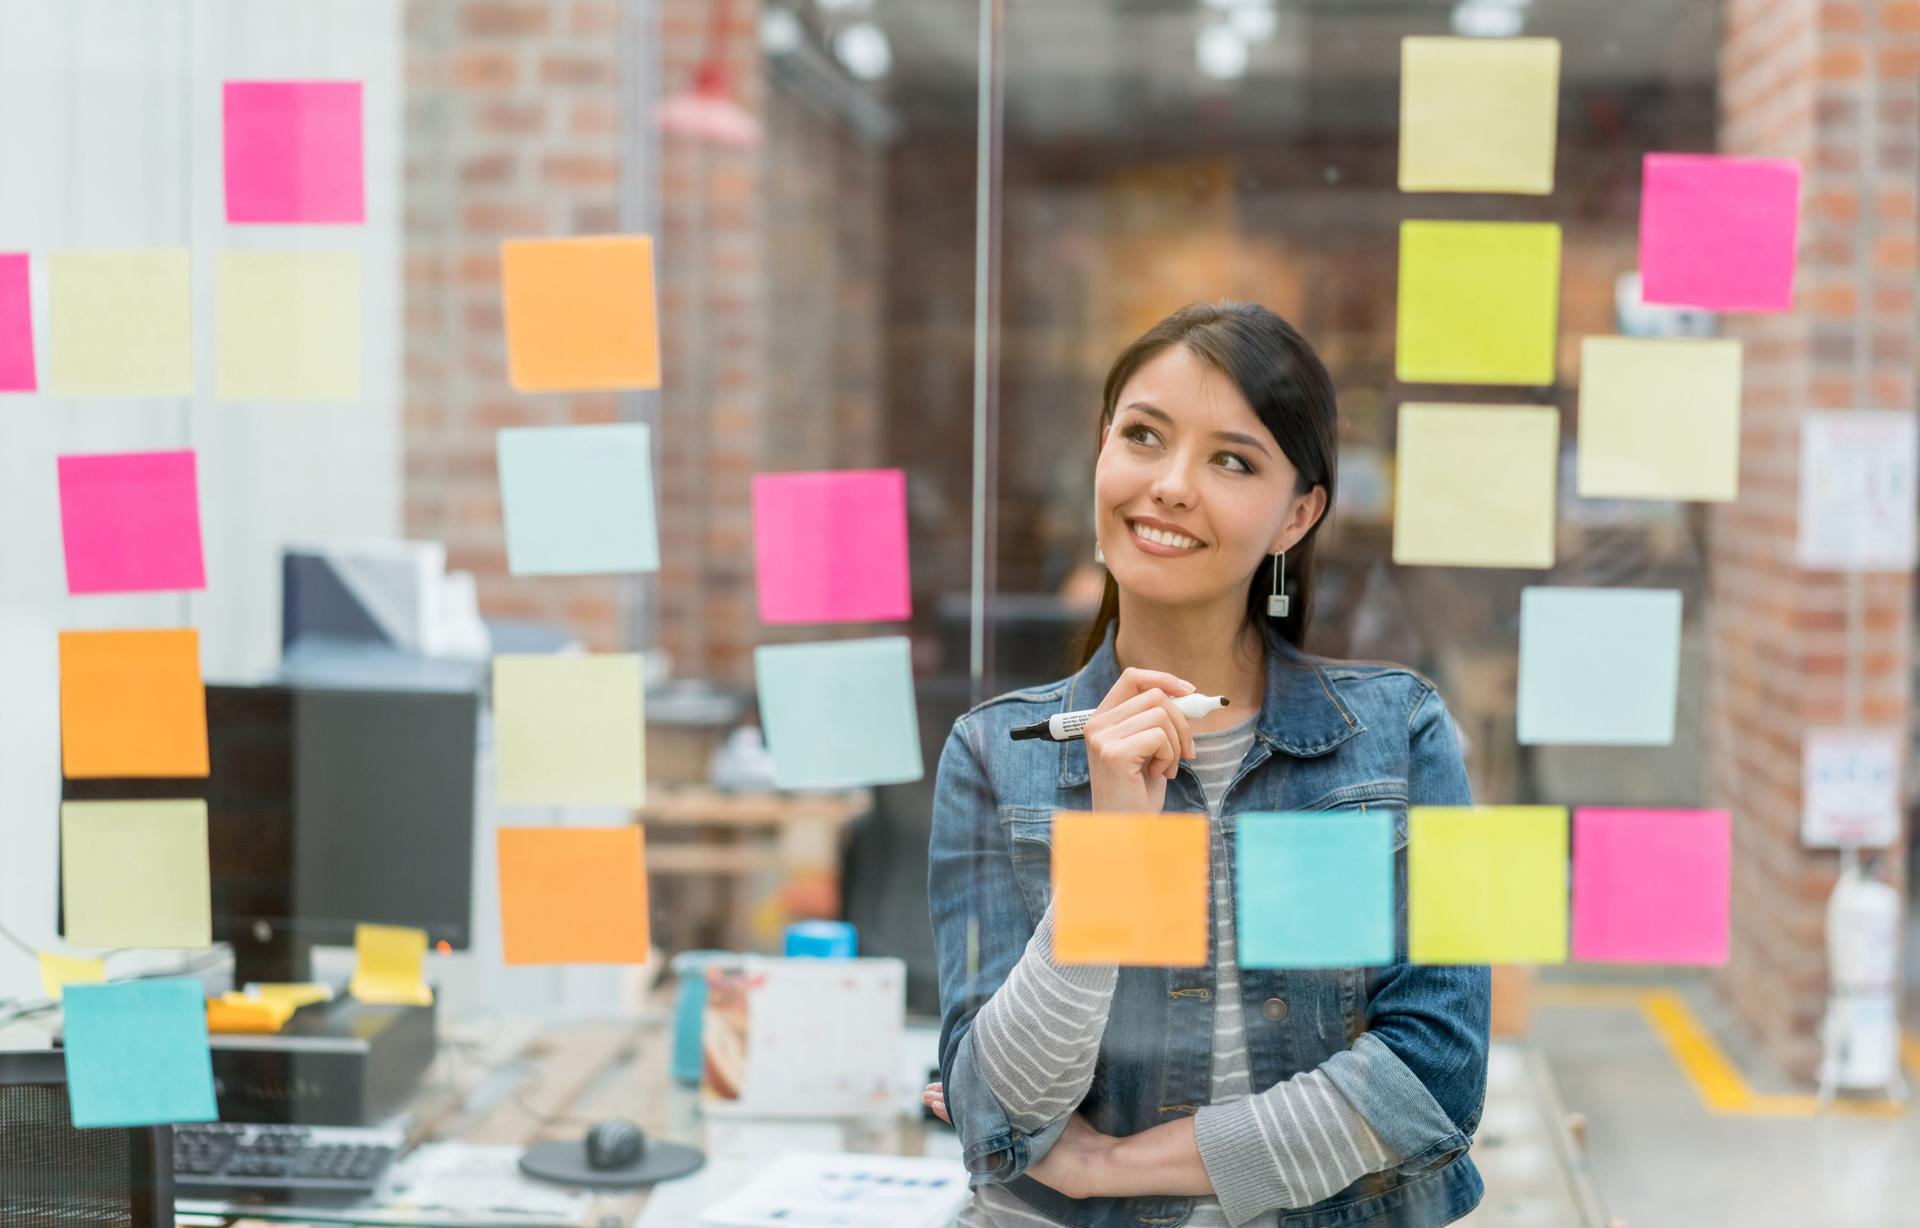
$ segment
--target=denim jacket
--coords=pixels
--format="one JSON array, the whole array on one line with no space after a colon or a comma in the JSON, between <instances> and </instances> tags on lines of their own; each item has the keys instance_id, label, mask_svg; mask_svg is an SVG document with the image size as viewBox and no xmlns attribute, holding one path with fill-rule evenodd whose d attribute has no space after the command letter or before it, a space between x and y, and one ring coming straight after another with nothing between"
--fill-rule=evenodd
<instances>
[{"instance_id":1,"label":"denim jacket","mask_svg":"<svg viewBox=\"0 0 1920 1228\"><path fill-rule=\"evenodd\" d=\"M1327 970L1241 969L1252 1087L1257 1091L1321 1067L1401 1162L1366 1176L1312 1208L1282 1211L1283 1228L1440 1226L1469 1212L1481 1199L1482 1182L1467 1152L1483 1106L1490 1009L1489 968L1406 964L1406 824L1409 805L1469 805L1469 791L1455 726L1431 684L1403 667L1318 661L1270 635L1266 687L1253 745L1220 802L1229 851L1235 817L1244 813L1384 809L1394 817L1398 962L1384 967ZM1091 1228L1180 1225L1194 1199L1170 1196L1073 1200L1024 1175L1060 1137L1065 1117L1029 1134L1012 1126L983 1077L969 1038L973 1017L1018 962L1050 899L1050 828L1054 812L1092 809L1085 742L1010 741L1010 729L1062 712L1096 707L1119 676L1111 629L1102 648L1078 673L1060 682L1002 695L957 720L939 761L930 852L930 897L942 1003L940 1063L946 1101L974 1185L995 1181L1063 1224ZM1079 1109L1101 1133L1124 1137L1192 1112L1210 1099L1213 977L1211 952L1205 968L1121 968L1090 1089ZM1166 812L1207 813L1198 779L1184 762L1167 790ZM1334 1061L1365 1030L1393 1055L1358 1079L1351 1064Z\"/></svg>"}]
</instances>

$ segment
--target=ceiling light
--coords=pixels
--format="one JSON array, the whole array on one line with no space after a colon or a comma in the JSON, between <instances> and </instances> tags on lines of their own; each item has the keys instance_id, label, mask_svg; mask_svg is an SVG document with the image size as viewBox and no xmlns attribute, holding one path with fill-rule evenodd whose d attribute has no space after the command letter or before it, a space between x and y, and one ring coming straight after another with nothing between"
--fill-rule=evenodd
<instances>
[{"instance_id":1,"label":"ceiling light","mask_svg":"<svg viewBox=\"0 0 1920 1228\"><path fill-rule=\"evenodd\" d=\"M1518 35L1524 27L1524 4L1503 3L1498 0L1464 0L1451 11L1451 25L1455 34L1465 37L1502 38Z\"/></svg>"},{"instance_id":2,"label":"ceiling light","mask_svg":"<svg viewBox=\"0 0 1920 1228\"><path fill-rule=\"evenodd\" d=\"M1231 9L1228 13L1228 22L1242 38L1250 43L1264 41L1274 35L1278 26L1278 16L1274 9L1264 6L1246 5Z\"/></svg>"},{"instance_id":3,"label":"ceiling light","mask_svg":"<svg viewBox=\"0 0 1920 1228\"><path fill-rule=\"evenodd\" d=\"M865 81L874 81L886 76L891 67L891 46L885 34L875 23L861 21L846 26L834 36L833 45L835 56L846 70L856 78Z\"/></svg>"},{"instance_id":4,"label":"ceiling light","mask_svg":"<svg viewBox=\"0 0 1920 1228\"><path fill-rule=\"evenodd\" d=\"M768 55L776 58L792 54L798 49L804 40L805 34L800 18L792 9L781 7L769 7L762 11L759 24L759 33L762 50Z\"/></svg>"},{"instance_id":5,"label":"ceiling light","mask_svg":"<svg viewBox=\"0 0 1920 1228\"><path fill-rule=\"evenodd\" d=\"M1230 24L1205 25L1198 33L1196 41L1196 61L1201 72L1208 77L1217 80L1236 79L1244 75L1248 64L1248 50L1245 40Z\"/></svg>"}]
</instances>

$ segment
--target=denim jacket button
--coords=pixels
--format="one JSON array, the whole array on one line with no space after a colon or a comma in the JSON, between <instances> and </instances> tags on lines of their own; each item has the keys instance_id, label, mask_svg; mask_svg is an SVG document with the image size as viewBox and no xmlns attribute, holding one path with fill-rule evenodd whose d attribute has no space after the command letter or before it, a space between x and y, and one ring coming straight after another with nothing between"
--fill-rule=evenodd
<instances>
[{"instance_id":1,"label":"denim jacket button","mask_svg":"<svg viewBox=\"0 0 1920 1228\"><path fill-rule=\"evenodd\" d=\"M1278 1022L1284 1020L1289 1012L1287 1001L1277 997L1268 998L1261 1006L1263 1017L1269 1021Z\"/></svg>"}]
</instances>

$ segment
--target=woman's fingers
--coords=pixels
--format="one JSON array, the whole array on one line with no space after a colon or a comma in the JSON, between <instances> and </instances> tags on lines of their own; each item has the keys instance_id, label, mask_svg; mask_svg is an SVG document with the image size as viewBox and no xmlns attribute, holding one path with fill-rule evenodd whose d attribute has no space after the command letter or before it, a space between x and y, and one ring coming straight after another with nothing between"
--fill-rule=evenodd
<instances>
[{"instance_id":1,"label":"woman's fingers","mask_svg":"<svg viewBox=\"0 0 1920 1228\"><path fill-rule=\"evenodd\" d=\"M1166 672L1134 668L1124 670L1095 710L1104 712L1145 691L1158 688L1170 696L1178 696L1192 693L1197 688L1185 680Z\"/></svg>"},{"instance_id":2,"label":"woman's fingers","mask_svg":"<svg viewBox=\"0 0 1920 1228\"><path fill-rule=\"evenodd\" d=\"M928 1083L922 1094L923 1103L942 1121L951 1124L945 1104L943 1085L938 1082Z\"/></svg>"},{"instance_id":3,"label":"woman's fingers","mask_svg":"<svg viewBox=\"0 0 1920 1228\"><path fill-rule=\"evenodd\" d=\"M1103 751L1116 766L1134 764L1143 774L1156 774L1172 779L1177 773L1180 756L1171 723L1164 713L1156 710L1138 715L1130 720L1126 728L1111 732L1103 741Z\"/></svg>"},{"instance_id":4,"label":"woman's fingers","mask_svg":"<svg viewBox=\"0 0 1920 1228\"><path fill-rule=\"evenodd\" d=\"M1152 688L1089 720L1085 733L1090 738L1124 729L1131 719L1143 713L1164 712L1169 719L1175 743L1184 757L1193 757L1194 751L1190 722L1174 705L1170 696L1160 688Z\"/></svg>"}]
</instances>

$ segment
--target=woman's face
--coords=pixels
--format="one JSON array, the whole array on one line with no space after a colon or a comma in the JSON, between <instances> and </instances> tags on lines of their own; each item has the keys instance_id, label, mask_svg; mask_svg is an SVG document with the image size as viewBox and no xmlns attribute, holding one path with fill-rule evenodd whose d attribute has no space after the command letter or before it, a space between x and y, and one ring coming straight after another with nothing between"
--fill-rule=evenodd
<instances>
[{"instance_id":1,"label":"woman's face","mask_svg":"<svg viewBox=\"0 0 1920 1228\"><path fill-rule=\"evenodd\" d=\"M1095 478L1096 532L1107 566L1120 588L1134 596L1169 605L1205 604L1230 595L1241 601L1254 571L1274 551L1290 548L1312 525L1325 505L1325 490L1316 486L1306 496L1296 494L1297 471L1232 380L1186 347L1176 343L1142 364L1121 390L1099 452Z\"/></svg>"}]
</instances>

